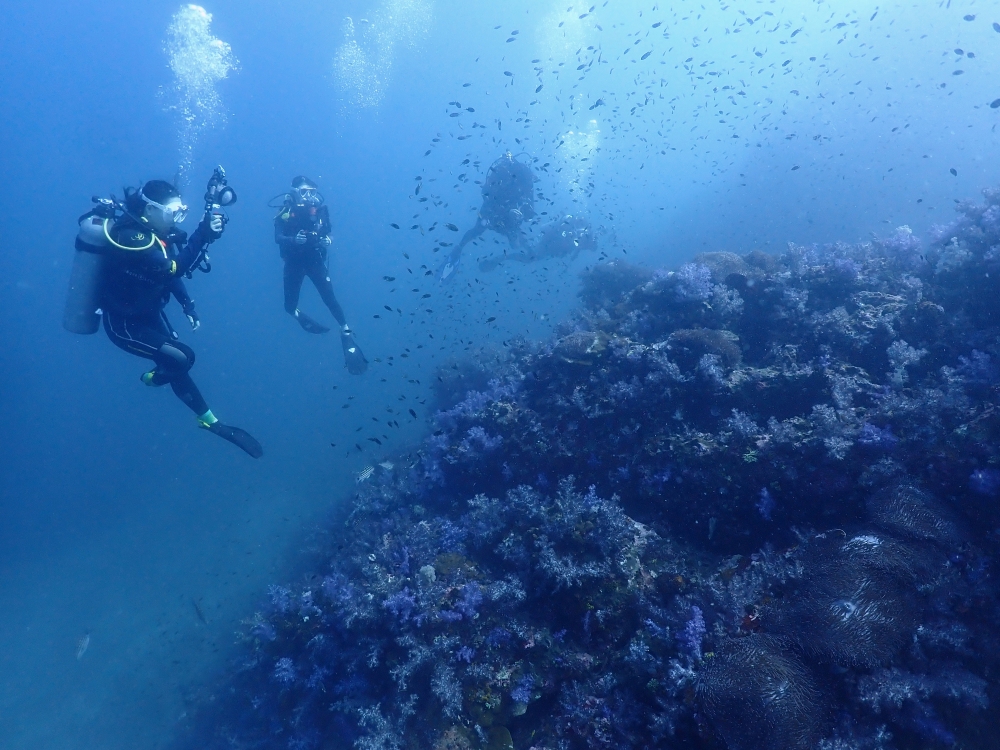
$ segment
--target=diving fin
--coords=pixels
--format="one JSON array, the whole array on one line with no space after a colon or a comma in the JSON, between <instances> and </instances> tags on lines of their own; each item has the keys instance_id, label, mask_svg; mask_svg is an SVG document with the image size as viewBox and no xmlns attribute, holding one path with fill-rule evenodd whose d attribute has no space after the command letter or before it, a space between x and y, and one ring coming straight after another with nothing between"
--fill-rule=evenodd
<instances>
[{"instance_id":1,"label":"diving fin","mask_svg":"<svg viewBox=\"0 0 1000 750\"><path fill-rule=\"evenodd\" d=\"M352 333L348 331L341 334L341 340L345 361L345 365L350 373L354 375L360 375L366 373L368 362L363 353L358 346Z\"/></svg>"},{"instance_id":2,"label":"diving fin","mask_svg":"<svg viewBox=\"0 0 1000 750\"><path fill-rule=\"evenodd\" d=\"M449 258L437 271L437 278L440 283L448 283L453 280L453 276L458 269L461 261L461 256Z\"/></svg>"},{"instance_id":3,"label":"diving fin","mask_svg":"<svg viewBox=\"0 0 1000 750\"><path fill-rule=\"evenodd\" d=\"M304 330L313 334L323 334L329 332L329 328L319 323L304 313L296 309L294 316Z\"/></svg>"},{"instance_id":4,"label":"diving fin","mask_svg":"<svg viewBox=\"0 0 1000 750\"><path fill-rule=\"evenodd\" d=\"M200 423L203 428L216 435L232 443L254 458L259 458L263 456L263 450L261 445L255 438L245 431L237 427L226 425L219 421L210 424Z\"/></svg>"}]
</instances>

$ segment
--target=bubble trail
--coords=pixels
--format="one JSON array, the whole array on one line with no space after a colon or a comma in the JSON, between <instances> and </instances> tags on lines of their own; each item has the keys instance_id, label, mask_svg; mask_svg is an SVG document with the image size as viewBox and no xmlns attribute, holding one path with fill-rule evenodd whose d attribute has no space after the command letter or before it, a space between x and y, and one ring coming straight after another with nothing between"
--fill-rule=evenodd
<instances>
[{"instance_id":1,"label":"bubble trail","mask_svg":"<svg viewBox=\"0 0 1000 750\"><path fill-rule=\"evenodd\" d=\"M165 48L174 77L172 102L167 107L178 114L179 174L182 182L191 168L194 150L202 133L212 126L225 123L226 116L216 84L238 69L239 63L228 44L212 35L211 30L212 15L199 5L190 4L181 7L174 15L168 28Z\"/></svg>"}]
</instances>

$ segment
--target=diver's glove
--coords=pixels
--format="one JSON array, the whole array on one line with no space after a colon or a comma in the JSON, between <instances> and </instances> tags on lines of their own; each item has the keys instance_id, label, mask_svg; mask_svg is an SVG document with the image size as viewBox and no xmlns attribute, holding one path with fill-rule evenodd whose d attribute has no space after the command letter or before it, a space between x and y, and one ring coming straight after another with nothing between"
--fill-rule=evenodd
<instances>
[{"instance_id":1,"label":"diver's glove","mask_svg":"<svg viewBox=\"0 0 1000 750\"><path fill-rule=\"evenodd\" d=\"M296 244L301 245L305 245L308 240L308 236L305 230L299 230L294 239Z\"/></svg>"},{"instance_id":2,"label":"diver's glove","mask_svg":"<svg viewBox=\"0 0 1000 750\"><path fill-rule=\"evenodd\" d=\"M320 238L320 244L325 245L323 246L330 247L332 244L332 239L329 235L325 235Z\"/></svg>"},{"instance_id":3,"label":"diver's glove","mask_svg":"<svg viewBox=\"0 0 1000 750\"><path fill-rule=\"evenodd\" d=\"M193 300L183 307L184 313L190 324L192 331L195 331L199 329L201 324L200 319L195 309Z\"/></svg>"},{"instance_id":4,"label":"diver's glove","mask_svg":"<svg viewBox=\"0 0 1000 750\"><path fill-rule=\"evenodd\" d=\"M201 228L208 242L213 242L219 239L223 234L225 227L225 222L221 214L207 214L201 223Z\"/></svg>"}]
</instances>

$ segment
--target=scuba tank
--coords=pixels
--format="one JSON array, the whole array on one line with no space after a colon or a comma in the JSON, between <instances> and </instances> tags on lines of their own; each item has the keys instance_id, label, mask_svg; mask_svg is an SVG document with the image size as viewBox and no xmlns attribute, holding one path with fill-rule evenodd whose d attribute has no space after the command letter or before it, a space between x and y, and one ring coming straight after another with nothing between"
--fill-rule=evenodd
<instances>
[{"instance_id":1,"label":"scuba tank","mask_svg":"<svg viewBox=\"0 0 1000 750\"><path fill-rule=\"evenodd\" d=\"M96 208L80 218L73 263L63 316L63 328L70 332L85 335L96 333L101 321L100 294L106 259L105 250L107 246L106 223L114 220L116 206L113 200L95 197Z\"/></svg>"}]
</instances>

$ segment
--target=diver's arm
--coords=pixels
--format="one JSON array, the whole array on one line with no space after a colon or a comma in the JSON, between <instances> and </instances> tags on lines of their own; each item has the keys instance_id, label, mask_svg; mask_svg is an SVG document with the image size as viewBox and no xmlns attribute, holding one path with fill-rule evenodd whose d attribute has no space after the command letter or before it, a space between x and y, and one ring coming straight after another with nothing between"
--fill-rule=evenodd
<instances>
[{"instance_id":1,"label":"diver's arm","mask_svg":"<svg viewBox=\"0 0 1000 750\"><path fill-rule=\"evenodd\" d=\"M176 277L171 281L170 288L170 292L181 306L184 313L188 320L193 330L197 330L200 326L200 319L196 311L194 302L188 292L182 277Z\"/></svg>"},{"instance_id":2,"label":"diver's arm","mask_svg":"<svg viewBox=\"0 0 1000 750\"><path fill-rule=\"evenodd\" d=\"M189 315L193 313L195 309L195 304L188 291L185 283L182 277L175 277L171 283L170 288L171 293L181 306L185 314Z\"/></svg>"},{"instance_id":3,"label":"diver's arm","mask_svg":"<svg viewBox=\"0 0 1000 750\"><path fill-rule=\"evenodd\" d=\"M275 242L282 246L291 245L295 245L295 234L288 234L289 230L288 223L279 216L279 217L275 219Z\"/></svg>"},{"instance_id":4,"label":"diver's arm","mask_svg":"<svg viewBox=\"0 0 1000 750\"><path fill-rule=\"evenodd\" d=\"M215 232L210 227L210 218L206 216L173 260L174 268L171 275L180 277L186 275L200 260L203 253L209 245L221 236L221 232Z\"/></svg>"}]
</instances>

